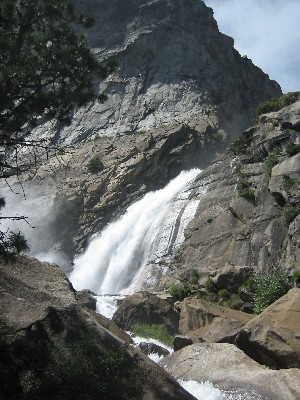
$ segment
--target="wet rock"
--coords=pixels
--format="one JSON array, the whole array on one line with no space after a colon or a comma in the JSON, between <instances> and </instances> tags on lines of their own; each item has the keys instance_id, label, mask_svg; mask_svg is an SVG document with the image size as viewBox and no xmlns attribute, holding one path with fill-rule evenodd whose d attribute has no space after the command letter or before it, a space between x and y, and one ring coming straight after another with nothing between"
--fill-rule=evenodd
<instances>
[{"instance_id":1,"label":"wet rock","mask_svg":"<svg viewBox=\"0 0 300 400\"><path fill-rule=\"evenodd\" d=\"M179 314L173 309L173 305L168 301L160 298L150 292L142 291L126 297L116 311L113 316L112 320L124 330L130 330L130 326L134 323L150 324L162 324L166 325L170 333L178 333Z\"/></svg>"},{"instance_id":2,"label":"wet rock","mask_svg":"<svg viewBox=\"0 0 300 400\"><path fill-rule=\"evenodd\" d=\"M236 338L236 345L252 358L260 363L276 369L283 368L300 368L300 290L297 288L289 290L289 292L267 308L259 315L246 324Z\"/></svg>"},{"instance_id":3,"label":"wet rock","mask_svg":"<svg viewBox=\"0 0 300 400\"><path fill-rule=\"evenodd\" d=\"M175 352L163 359L160 363L173 377L200 382L210 381L226 393L232 390L238 393L241 398L247 398L265 400L298 400L300 397L300 369L290 369L277 371L271 370L264 366L262 366L250 358L242 351L233 345L225 343L197 343Z\"/></svg>"},{"instance_id":4,"label":"wet rock","mask_svg":"<svg viewBox=\"0 0 300 400\"><path fill-rule=\"evenodd\" d=\"M144 354L149 355L153 353L157 354L164 357L170 354L170 352L166 349L154 343L146 342L141 342L138 346Z\"/></svg>"},{"instance_id":5,"label":"wet rock","mask_svg":"<svg viewBox=\"0 0 300 400\"><path fill-rule=\"evenodd\" d=\"M174 351L178 351L178 350L182 349L182 348L192 344L193 342L191 338L187 336L177 335L176 335L174 339L173 344Z\"/></svg>"},{"instance_id":6,"label":"wet rock","mask_svg":"<svg viewBox=\"0 0 300 400\"><path fill-rule=\"evenodd\" d=\"M94 311L96 311L96 304L97 302L94 296L96 294L88 290L83 290L81 291L77 291L76 294L77 299L79 304L90 309Z\"/></svg>"}]
</instances>

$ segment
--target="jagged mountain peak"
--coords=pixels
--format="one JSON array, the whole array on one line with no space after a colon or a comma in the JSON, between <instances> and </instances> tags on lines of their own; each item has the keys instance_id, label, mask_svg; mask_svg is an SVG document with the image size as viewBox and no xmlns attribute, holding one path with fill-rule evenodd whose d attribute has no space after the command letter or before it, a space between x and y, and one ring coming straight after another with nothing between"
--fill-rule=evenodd
<instances>
[{"instance_id":1,"label":"jagged mountain peak","mask_svg":"<svg viewBox=\"0 0 300 400\"><path fill-rule=\"evenodd\" d=\"M219 32L217 24L213 17L213 11L201 0L137 0L116 0L108 2L103 0L72 0L79 11L95 18L95 25L87 33L88 41L101 61L116 60L117 70L100 84L99 90L107 93L108 101L104 104L95 103L79 110L75 114L70 127L59 127L59 131L50 130L58 142L79 142L97 134L114 135L122 135L167 126L171 127L178 123L185 124L201 132L213 129L236 136L253 122L255 107L263 100L279 95L281 91L279 85L273 81L247 58L241 56L234 48L233 39ZM44 126L35 130L39 135L49 128Z\"/></svg>"}]
</instances>

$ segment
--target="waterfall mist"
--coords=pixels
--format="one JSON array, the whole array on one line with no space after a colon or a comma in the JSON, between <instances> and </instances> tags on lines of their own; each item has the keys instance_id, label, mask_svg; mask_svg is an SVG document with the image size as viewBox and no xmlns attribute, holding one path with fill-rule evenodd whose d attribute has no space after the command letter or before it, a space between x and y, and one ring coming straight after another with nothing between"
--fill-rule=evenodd
<instances>
[{"instance_id":1,"label":"waterfall mist","mask_svg":"<svg viewBox=\"0 0 300 400\"><path fill-rule=\"evenodd\" d=\"M171 246L179 243L178 235L184 236L182 224L178 223L176 228L176 220L179 214L184 221L185 226L192 217L196 209L196 203L192 202L186 210L182 208L182 202L187 205L188 194L186 194L179 198L180 206L172 209L172 203L183 190L190 194L191 189L188 190L188 184L202 171L195 169L182 173L170 182L165 188L146 194L142 199L131 205L120 219L110 224L98 237L94 238L84 254L75 259L73 272L70 277L71 282L77 290L88 288L99 294L105 294L110 293L114 294L122 292L130 293L142 288L144 283L149 279L154 278L147 263L151 254L156 253L162 254L168 252ZM165 230L160 229L164 220ZM176 229L176 239L173 233ZM164 249L160 249L162 244Z\"/></svg>"}]
</instances>

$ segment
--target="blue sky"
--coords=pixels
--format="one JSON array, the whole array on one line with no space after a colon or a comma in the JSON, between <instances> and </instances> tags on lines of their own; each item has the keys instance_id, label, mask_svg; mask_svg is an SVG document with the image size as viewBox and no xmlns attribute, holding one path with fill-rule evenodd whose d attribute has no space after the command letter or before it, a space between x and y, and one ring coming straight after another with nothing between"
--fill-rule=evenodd
<instances>
[{"instance_id":1,"label":"blue sky","mask_svg":"<svg viewBox=\"0 0 300 400\"><path fill-rule=\"evenodd\" d=\"M239 51L241 55L246 55L272 79L276 80L280 85L284 93L290 91L300 91L300 0L204 0L207 6L213 8L214 12L214 16L217 21L220 31L232 37L235 41L235 48Z\"/></svg>"}]
</instances>

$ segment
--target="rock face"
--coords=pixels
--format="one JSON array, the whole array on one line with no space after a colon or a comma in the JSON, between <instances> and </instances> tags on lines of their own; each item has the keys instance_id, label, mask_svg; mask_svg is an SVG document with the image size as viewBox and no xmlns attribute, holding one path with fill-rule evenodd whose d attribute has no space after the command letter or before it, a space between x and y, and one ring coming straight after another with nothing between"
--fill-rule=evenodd
<instances>
[{"instance_id":1,"label":"rock face","mask_svg":"<svg viewBox=\"0 0 300 400\"><path fill-rule=\"evenodd\" d=\"M175 256L169 274L178 279L185 277L192 268L196 269L200 277L210 275L214 277L231 267L246 266L252 268L257 272L262 271L266 272L274 265L278 264L287 271L296 270L300 262L299 242L300 222L299 210L300 188L299 184L300 174L300 153L292 154L288 152L289 146L300 143L299 123L300 119L300 100L277 113L268 114L262 117L260 124L246 131L240 142L242 148L234 148L221 156L197 177L198 187L206 186L206 191L202 196L195 216L185 231L185 241ZM242 180L246 181L252 191L252 197L244 197L238 194L237 185ZM162 287L170 285L171 279L162 282ZM271 160L273 162L269 173L267 168Z\"/></svg>"},{"instance_id":2,"label":"rock face","mask_svg":"<svg viewBox=\"0 0 300 400\"><path fill-rule=\"evenodd\" d=\"M233 39L219 32L212 10L206 6L202 0L161 0L157 1L143 0L116 0L107 2L106 0L72 0L79 11L95 18L95 24L87 33L87 37L99 60L107 62L114 60L117 64L116 71L100 84L100 90L108 94L108 101L104 104L91 104L75 113L72 123L69 127L58 126L54 128L50 124L36 129L35 134L41 136L49 129L57 142L77 143L96 134L120 135L166 126L174 127L174 123L186 124L200 132L214 130L237 135L253 122L255 108L262 101L281 94L280 87L257 67L246 56L242 57L233 47Z\"/></svg>"},{"instance_id":3,"label":"rock face","mask_svg":"<svg viewBox=\"0 0 300 400\"><path fill-rule=\"evenodd\" d=\"M266 309L258 316L253 319L243 327L236 340L236 345L253 359L260 363L276 369L279 368L300 368L300 290L296 288L290 291Z\"/></svg>"},{"instance_id":4,"label":"rock face","mask_svg":"<svg viewBox=\"0 0 300 400\"><path fill-rule=\"evenodd\" d=\"M4 187L7 203L6 214L12 214L21 209L35 228L20 226L20 230L30 237L32 254L47 252L52 249L55 254L63 256L56 260L62 266L64 258L73 259L75 253L85 247L91 235L100 231L106 224L122 214L129 205L149 191L159 189L183 170L196 166L204 168L215 155L220 145L212 135L202 135L186 126L178 125L171 129L157 129L148 134L142 134L117 138L102 137L79 146L71 146L48 154L48 156L39 160L41 165L32 168L20 179L26 195L26 201L22 195L13 195L11 191ZM89 169L89 162L96 157L101 160L104 170L94 172ZM20 192L19 179L9 184L15 188L15 192ZM28 164L32 165L34 158L27 157Z\"/></svg>"},{"instance_id":5,"label":"rock face","mask_svg":"<svg viewBox=\"0 0 300 400\"><path fill-rule=\"evenodd\" d=\"M246 398L264 400L297 400L300 396L300 369L292 369L276 371L269 369L252 360L232 344L222 343L217 343L211 344L205 343L201 344L197 343L173 353L165 358L160 362L174 378L189 379L201 382L209 381L221 389L225 395L230 393L240 394L241 398Z\"/></svg>"},{"instance_id":6,"label":"rock face","mask_svg":"<svg viewBox=\"0 0 300 400\"><path fill-rule=\"evenodd\" d=\"M91 400L102 398L118 399L155 400L159 398L173 400L177 399L190 400L195 399L183 389L171 377L155 364L151 362L141 353L129 347L130 338L110 321L77 303L74 291L60 269L48 263L41 263L29 257L17 257L15 264L0 264L0 347L1 354L0 367L0 397L4 400L25 398L36 399L51 399L60 398L67 399L83 398Z\"/></svg>"},{"instance_id":7,"label":"rock face","mask_svg":"<svg viewBox=\"0 0 300 400\"><path fill-rule=\"evenodd\" d=\"M234 339L241 330L243 326L253 318L251 315L212 304L208 302L194 298L186 298L182 303L180 315L179 328L179 332L192 338L194 342L223 342L234 343Z\"/></svg>"},{"instance_id":8,"label":"rock face","mask_svg":"<svg viewBox=\"0 0 300 400\"><path fill-rule=\"evenodd\" d=\"M125 298L122 302L113 316L112 320L124 330L129 330L131 325L134 323L153 324L162 324L166 325L170 333L177 333L178 331L179 314L173 309L173 305L168 301L164 300L149 292L143 291L144 292L139 292Z\"/></svg>"}]
</instances>

